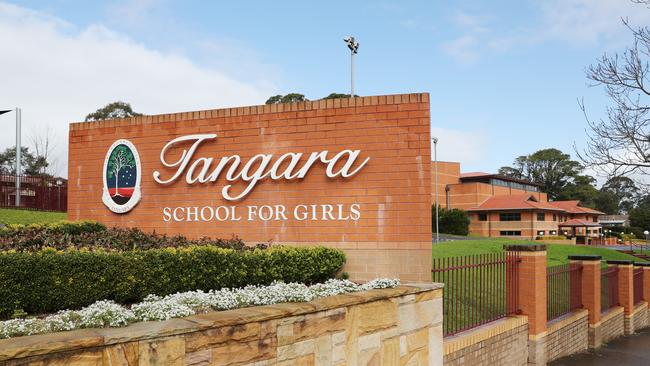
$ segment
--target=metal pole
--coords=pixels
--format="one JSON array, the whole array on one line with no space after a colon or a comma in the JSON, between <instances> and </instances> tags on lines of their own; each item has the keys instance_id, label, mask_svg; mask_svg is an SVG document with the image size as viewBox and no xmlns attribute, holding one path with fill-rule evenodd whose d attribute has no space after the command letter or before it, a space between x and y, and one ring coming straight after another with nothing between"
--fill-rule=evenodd
<instances>
[{"instance_id":1,"label":"metal pole","mask_svg":"<svg viewBox=\"0 0 650 366\"><path fill-rule=\"evenodd\" d=\"M20 208L20 202L21 196L20 192L21 188L21 180L20 176L21 172L21 109L16 107L16 166L15 170L16 178L15 176L16 181L15 183L16 187L15 204L16 208Z\"/></svg>"},{"instance_id":2,"label":"metal pole","mask_svg":"<svg viewBox=\"0 0 650 366\"><path fill-rule=\"evenodd\" d=\"M439 196L438 191L439 193L438 180L438 172L437 149L437 145L438 139L433 137L434 149L434 158L435 180L435 185L436 189L435 196L436 205L435 209L436 235L436 244L440 243L439 242Z\"/></svg>"},{"instance_id":3,"label":"metal pole","mask_svg":"<svg viewBox=\"0 0 650 366\"><path fill-rule=\"evenodd\" d=\"M354 51L351 51L351 98L354 98L355 93L354 92Z\"/></svg>"}]
</instances>

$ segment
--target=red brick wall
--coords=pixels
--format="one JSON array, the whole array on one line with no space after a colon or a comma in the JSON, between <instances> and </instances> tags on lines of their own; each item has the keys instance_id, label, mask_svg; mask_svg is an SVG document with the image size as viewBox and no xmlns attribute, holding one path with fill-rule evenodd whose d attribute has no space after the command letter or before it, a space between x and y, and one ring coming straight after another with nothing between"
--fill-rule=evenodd
<instances>
[{"instance_id":1,"label":"red brick wall","mask_svg":"<svg viewBox=\"0 0 650 366\"><path fill-rule=\"evenodd\" d=\"M71 124L69 152L69 218L98 220L109 225L139 227L145 230L171 234L179 233L192 237L224 237L239 236L249 243L270 241L300 245L322 244L345 249L348 253L348 270L356 279L367 279L380 275L400 275L404 280L430 281L431 199L429 95L416 94L380 96L190 112L115 120ZM238 154L244 161L259 153L278 155L289 152L307 153L328 150L331 155L344 149L361 150L360 161L369 156L368 164L351 179L327 179L324 166L316 164L302 181L262 181L243 200L233 203L222 198L221 191L226 179L221 178L215 183L187 185L184 178L167 187L152 180L153 171L163 171L168 178L174 170L166 170L160 162L160 151L166 143L176 137L199 133L217 133L217 139L202 143L194 157L215 157L215 164L221 156ZM140 155L142 170L142 200L131 212L120 215L112 213L102 204L103 164L108 148L116 139L129 139L136 147ZM361 218L356 221L247 221L244 208L251 205L285 205L290 208L298 204L342 204L346 207L355 203L360 204ZM208 206L236 205L244 218L236 222L163 222L163 206ZM244 185L239 184L232 188L238 193Z\"/></svg>"}]
</instances>

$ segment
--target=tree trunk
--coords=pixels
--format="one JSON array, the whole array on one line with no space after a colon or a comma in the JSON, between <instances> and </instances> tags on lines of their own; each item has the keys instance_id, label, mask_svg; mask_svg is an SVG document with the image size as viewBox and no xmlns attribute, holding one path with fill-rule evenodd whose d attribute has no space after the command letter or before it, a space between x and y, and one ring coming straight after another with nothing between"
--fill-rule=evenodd
<instances>
[{"instance_id":1,"label":"tree trunk","mask_svg":"<svg viewBox=\"0 0 650 366\"><path fill-rule=\"evenodd\" d=\"M119 196L119 188L118 184L119 170L115 175L115 181L116 179L115 188L115 192L114 196Z\"/></svg>"}]
</instances>

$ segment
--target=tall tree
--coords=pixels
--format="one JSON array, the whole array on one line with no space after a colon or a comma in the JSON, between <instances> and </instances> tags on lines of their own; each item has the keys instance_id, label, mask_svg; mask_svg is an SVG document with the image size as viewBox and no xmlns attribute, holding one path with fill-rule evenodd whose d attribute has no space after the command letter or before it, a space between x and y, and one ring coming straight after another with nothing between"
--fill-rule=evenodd
<instances>
[{"instance_id":1,"label":"tall tree","mask_svg":"<svg viewBox=\"0 0 650 366\"><path fill-rule=\"evenodd\" d=\"M521 156L515 159L513 166L507 166L499 169L499 174L519 179L524 179L541 185L543 191L548 193L550 199L557 199L563 189L577 177L582 172L583 168L580 163L571 159L570 155L563 152L557 149L551 148L541 150L529 155Z\"/></svg>"},{"instance_id":2,"label":"tall tree","mask_svg":"<svg viewBox=\"0 0 650 366\"><path fill-rule=\"evenodd\" d=\"M599 197L599 190L595 187L596 181L593 177L586 175L577 175L562 188L557 198L559 200L578 200L586 207L596 208Z\"/></svg>"},{"instance_id":3,"label":"tall tree","mask_svg":"<svg viewBox=\"0 0 650 366\"><path fill-rule=\"evenodd\" d=\"M611 176L620 176L636 173L646 174L650 166L650 87L650 66L650 30L647 26L637 27L631 25L627 20L622 20L633 36L632 45L627 47L622 53L605 54L586 70L586 77L596 86L602 86L609 98L611 104L607 108L606 118L592 120L588 117L584 102L580 103L588 124L587 148L578 152L580 158L585 165ZM650 0L634 0L633 2L648 5Z\"/></svg>"},{"instance_id":4,"label":"tall tree","mask_svg":"<svg viewBox=\"0 0 650 366\"><path fill-rule=\"evenodd\" d=\"M268 98L265 104L269 105L270 104L289 103L309 101L303 94L295 93L291 93L284 95L275 95Z\"/></svg>"},{"instance_id":5,"label":"tall tree","mask_svg":"<svg viewBox=\"0 0 650 366\"><path fill-rule=\"evenodd\" d=\"M36 156L30 152L28 147L21 146L21 173L25 175L47 175L45 172L48 165L47 160L42 156ZM0 174L10 174L12 175L16 173L15 164L16 166L16 154L15 147L10 147L0 154Z\"/></svg>"},{"instance_id":6,"label":"tall tree","mask_svg":"<svg viewBox=\"0 0 650 366\"><path fill-rule=\"evenodd\" d=\"M645 196L639 200L638 205L634 208L630 210L629 214L630 226L634 227L638 227L645 230L650 230L650 196Z\"/></svg>"},{"instance_id":7,"label":"tall tree","mask_svg":"<svg viewBox=\"0 0 650 366\"><path fill-rule=\"evenodd\" d=\"M87 115L85 119L87 121L94 121L110 119L135 117L143 115L140 113L134 112L130 104L125 102L119 101L115 101L117 102L110 103L94 112Z\"/></svg>"},{"instance_id":8,"label":"tall tree","mask_svg":"<svg viewBox=\"0 0 650 366\"><path fill-rule=\"evenodd\" d=\"M617 198L614 194L608 191L604 191L600 190L595 200L595 206L594 208L609 215L612 215L621 213L620 210L619 200Z\"/></svg>"},{"instance_id":9,"label":"tall tree","mask_svg":"<svg viewBox=\"0 0 650 366\"><path fill-rule=\"evenodd\" d=\"M624 214L629 212L635 205L638 199L640 192L640 190L632 179L627 177L612 177L601 187L601 191L611 193L616 198L619 207L618 211Z\"/></svg>"},{"instance_id":10,"label":"tall tree","mask_svg":"<svg viewBox=\"0 0 650 366\"><path fill-rule=\"evenodd\" d=\"M321 99L335 99L346 98L350 98L351 96L351 94L338 93L330 93L329 95ZM355 94L355 97L359 97L359 96Z\"/></svg>"},{"instance_id":11,"label":"tall tree","mask_svg":"<svg viewBox=\"0 0 650 366\"><path fill-rule=\"evenodd\" d=\"M34 133L31 137L32 146L34 150L34 156L40 168L39 175L53 175L56 171L57 159L52 157L53 152L56 148L56 141L49 126L44 129L39 130L39 132Z\"/></svg>"}]
</instances>

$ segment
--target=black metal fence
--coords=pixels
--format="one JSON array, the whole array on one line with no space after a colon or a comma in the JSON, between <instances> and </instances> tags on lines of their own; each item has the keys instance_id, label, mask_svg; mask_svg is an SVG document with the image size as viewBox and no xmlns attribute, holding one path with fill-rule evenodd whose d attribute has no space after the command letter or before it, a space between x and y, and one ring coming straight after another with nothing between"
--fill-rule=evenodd
<instances>
[{"instance_id":1,"label":"black metal fence","mask_svg":"<svg viewBox=\"0 0 650 366\"><path fill-rule=\"evenodd\" d=\"M614 266L603 270L601 274L601 312L605 312L615 306L619 306L618 293L618 275L619 269Z\"/></svg>"},{"instance_id":2,"label":"black metal fence","mask_svg":"<svg viewBox=\"0 0 650 366\"><path fill-rule=\"evenodd\" d=\"M575 310L582 308L582 265L579 263L570 263L562 265L547 268L547 317L548 321L558 318Z\"/></svg>"},{"instance_id":3,"label":"black metal fence","mask_svg":"<svg viewBox=\"0 0 650 366\"><path fill-rule=\"evenodd\" d=\"M643 268L635 268L633 272L633 300L635 305L643 301Z\"/></svg>"},{"instance_id":4,"label":"black metal fence","mask_svg":"<svg viewBox=\"0 0 650 366\"><path fill-rule=\"evenodd\" d=\"M469 256L434 259L432 272L433 282L444 283L443 324L443 332L446 337L519 312L518 295L517 291L519 278L518 270L521 260L517 251Z\"/></svg>"},{"instance_id":5,"label":"black metal fence","mask_svg":"<svg viewBox=\"0 0 650 366\"><path fill-rule=\"evenodd\" d=\"M67 211L67 193L68 191L67 180L60 178L56 178L37 176L20 176L20 207L16 207L15 203L17 191L16 188L16 175L0 175L0 207L9 208L13 208L30 209L48 211L59 211L63 212Z\"/></svg>"}]
</instances>

